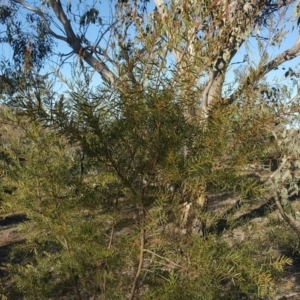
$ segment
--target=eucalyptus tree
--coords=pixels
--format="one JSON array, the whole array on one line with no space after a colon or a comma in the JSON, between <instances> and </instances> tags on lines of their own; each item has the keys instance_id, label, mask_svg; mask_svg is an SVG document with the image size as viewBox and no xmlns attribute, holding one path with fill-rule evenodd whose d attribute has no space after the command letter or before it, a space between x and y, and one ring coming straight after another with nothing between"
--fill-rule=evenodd
<instances>
[{"instance_id":1,"label":"eucalyptus tree","mask_svg":"<svg viewBox=\"0 0 300 300\"><path fill-rule=\"evenodd\" d=\"M87 3L82 1L74 2L57 0L39 1L8 0L0 2L0 14L2 27L1 42L9 44L13 50L13 63L16 68L29 72L35 67L40 68L47 60L51 61L56 51L60 59L59 63L64 64L70 56L74 55L101 75L102 80L122 90L122 85L145 84L151 80L167 77L174 88L194 96L196 103L206 114L215 103L233 103L241 98L246 87L257 91L263 77L286 61L293 59L299 55L300 41L295 33L294 45L273 57L268 55L268 48L279 47L284 40L284 23L289 22L290 26L296 26L299 11L298 0L279 1L263 0L240 1L216 0L204 1L200 0L180 1L149 0L96 2ZM256 51L260 58L254 65L246 58L236 67L244 69L238 85L224 97L223 94L226 74L232 67L232 62L241 50L251 39L256 40L258 47ZM56 42L69 46L70 50L62 51L54 47ZM9 75L2 73L2 81ZM296 13L292 14L293 9Z\"/></svg>"}]
</instances>

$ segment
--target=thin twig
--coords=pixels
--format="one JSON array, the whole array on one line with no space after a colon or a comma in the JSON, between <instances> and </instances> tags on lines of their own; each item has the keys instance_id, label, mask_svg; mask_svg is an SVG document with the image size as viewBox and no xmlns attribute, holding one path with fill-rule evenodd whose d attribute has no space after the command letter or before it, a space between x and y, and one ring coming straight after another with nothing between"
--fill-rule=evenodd
<instances>
[{"instance_id":1,"label":"thin twig","mask_svg":"<svg viewBox=\"0 0 300 300\"><path fill-rule=\"evenodd\" d=\"M110 236L109 242L108 249L110 249L112 244L114 232L114 223L113 223Z\"/></svg>"},{"instance_id":2,"label":"thin twig","mask_svg":"<svg viewBox=\"0 0 300 300\"><path fill-rule=\"evenodd\" d=\"M145 249L144 250L144 251L152 254L170 263L171 264L172 264L177 267L181 268L181 266L170 260L155 253L149 250Z\"/></svg>"}]
</instances>

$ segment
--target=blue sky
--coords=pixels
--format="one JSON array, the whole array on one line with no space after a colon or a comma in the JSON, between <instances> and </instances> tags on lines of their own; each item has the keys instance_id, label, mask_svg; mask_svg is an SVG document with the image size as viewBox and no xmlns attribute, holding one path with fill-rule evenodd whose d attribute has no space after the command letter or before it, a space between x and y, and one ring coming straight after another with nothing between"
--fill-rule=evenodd
<instances>
[{"instance_id":1,"label":"blue sky","mask_svg":"<svg viewBox=\"0 0 300 300\"><path fill-rule=\"evenodd\" d=\"M289 33L282 43L280 47L269 48L268 51L270 58L274 57L283 51L291 47L297 39L299 34L299 29L292 30L292 24L288 24L286 28L285 28ZM251 48L252 54L247 52L245 46L242 46L239 52L234 58L232 62L236 62L243 61L245 54L248 54L251 64L257 63L259 59L256 41L252 38L248 43L250 50ZM112 1L104 1L101 2L101 6L100 16L105 21L113 18L113 6ZM275 82L275 78L279 80L284 79L284 75L285 71L281 69L272 72L268 75L268 79L272 82ZM57 41L56 51L64 53L68 53L72 50L65 42ZM227 82L234 82L234 69L242 67L238 64L233 64L228 73L226 79ZM72 67L68 63L61 69L63 75L70 78ZM8 47L2 44L0 51L6 57L12 57L12 52ZM300 61L299 57L293 60L285 63L282 67L288 68L290 67L294 68ZM93 79L95 85L100 82L100 75L95 72ZM56 88L61 93L66 88L57 81ZM30 0L26 2L33 6L35 2L38 7L38 1ZM82 2L86 5L91 5L95 2L90 0ZM46 62L44 72L49 71L50 65ZM149 11L152 11L154 5L152 0L150 2ZM76 2L70 0L73 7L76 7ZM6 3L10 0L0 0L0 3ZM287 15L292 13L293 8L290 8ZM94 32L89 35L97 34L96 27ZM58 33L59 31L53 27ZM70 62L74 61L74 57L71 61Z\"/></svg>"}]
</instances>

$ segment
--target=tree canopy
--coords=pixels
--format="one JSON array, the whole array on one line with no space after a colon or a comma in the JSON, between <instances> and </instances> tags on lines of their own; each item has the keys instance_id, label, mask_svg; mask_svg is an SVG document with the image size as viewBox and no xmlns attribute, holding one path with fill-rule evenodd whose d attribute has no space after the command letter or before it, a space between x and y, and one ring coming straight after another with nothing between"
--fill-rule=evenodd
<instances>
[{"instance_id":1,"label":"tree canopy","mask_svg":"<svg viewBox=\"0 0 300 300\"><path fill-rule=\"evenodd\" d=\"M151 3L147 1L111 1L107 3L64 2L58 1L27 2L20 0L1 2L1 23L5 30L1 34L1 42L9 44L13 51L13 60L11 68L3 68L2 81L9 76L4 70L37 70L56 53L59 58L58 65L63 64L70 56L75 55L94 70L100 74L103 80L122 89L122 85L145 84L151 79L168 78L168 83L182 92L196 94L194 98L205 112L216 102L231 103L240 100L245 87L257 90L265 76L271 71L277 69L281 64L298 56L300 42L295 33L293 46L274 57L270 56L267 49L279 46L284 40L284 27L287 23L297 31L297 26L299 6L297 1L170 1L156 0ZM243 45L247 45L250 40L257 43L256 55L260 57L255 66L251 62L251 57L246 55L237 70L243 66L243 72L236 75L239 85L232 90L224 88L225 77L232 65L232 61L237 55ZM70 52L62 53L54 47L58 41L69 46ZM297 75L293 71L288 75ZM108 16L103 17L103 10ZM228 93L222 94L225 89Z\"/></svg>"}]
</instances>

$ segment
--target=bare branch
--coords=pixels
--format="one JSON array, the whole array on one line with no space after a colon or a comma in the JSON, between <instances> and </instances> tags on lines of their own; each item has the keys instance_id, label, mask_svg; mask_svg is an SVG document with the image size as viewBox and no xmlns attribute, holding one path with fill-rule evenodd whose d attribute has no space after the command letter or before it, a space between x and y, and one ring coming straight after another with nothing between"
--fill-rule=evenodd
<instances>
[{"instance_id":1,"label":"bare branch","mask_svg":"<svg viewBox=\"0 0 300 300\"><path fill-rule=\"evenodd\" d=\"M135 293L137 288L137 284L141 274L144 261L144 257L145 239L145 230L142 224L141 228L140 237L141 241L140 248L139 262L135 277L133 282L129 299L130 300L134 299Z\"/></svg>"},{"instance_id":2,"label":"bare branch","mask_svg":"<svg viewBox=\"0 0 300 300\"><path fill-rule=\"evenodd\" d=\"M101 75L103 79L111 84L115 84L118 80L117 76L111 71L103 61L94 57L92 53L86 50L82 45L82 40L76 36L72 27L70 21L67 17L64 11L60 0L50 0L49 3L54 12L56 16L63 26L66 34L66 37L57 34L51 29L49 24L43 12L39 9L34 8L30 6L22 0L12 0L16 3L20 4L26 9L35 13L41 17L47 29L49 34L58 39L68 43L76 54L88 64L92 67Z\"/></svg>"},{"instance_id":3,"label":"bare branch","mask_svg":"<svg viewBox=\"0 0 300 300\"><path fill-rule=\"evenodd\" d=\"M81 39L76 36L71 25L70 21L67 17L62 7L60 0L50 0L50 4L56 16L62 24L66 33L67 37L67 41L69 44L79 56L97 71L99 72L103 79L113 84L117 81L116 75L111 71L109 69L106 64L102 61L95 58L91 53L87 51L83 48L81 43Z\"/></svg>"}]
</instances>

